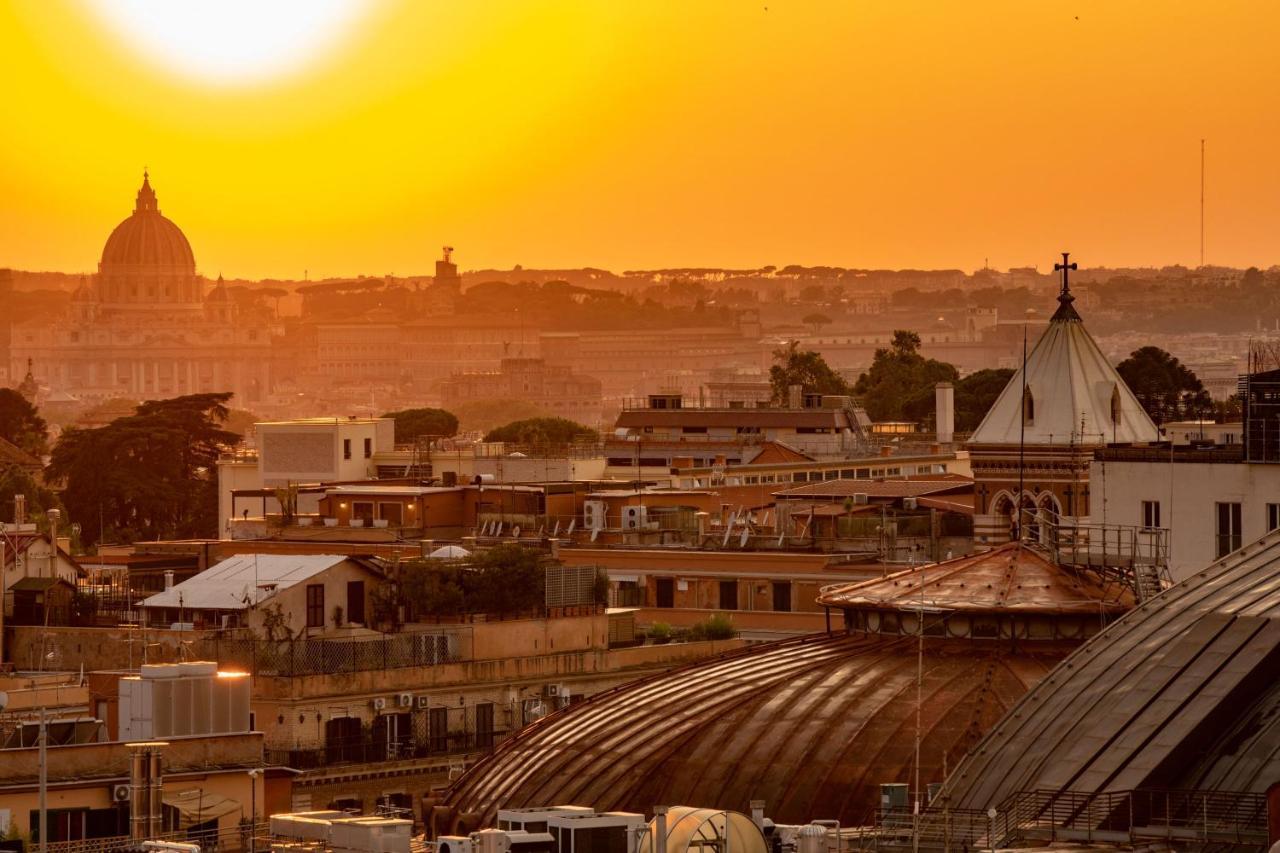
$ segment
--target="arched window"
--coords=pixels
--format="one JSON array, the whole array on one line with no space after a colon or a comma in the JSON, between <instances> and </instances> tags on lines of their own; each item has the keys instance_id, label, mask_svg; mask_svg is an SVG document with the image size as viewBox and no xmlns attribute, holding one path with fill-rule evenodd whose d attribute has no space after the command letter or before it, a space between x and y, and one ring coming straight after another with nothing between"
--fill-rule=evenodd
<instances>
[{"instance_id":1,"label":"arched window","mask_svg":"<svg viewBox=\"0 0 1280 853\"><path fill-rule=\"evenodd\" d=\"M1034 423L1035 415L1035 403L1034 398L1029 387L1024 390L1022 405L1023 413L1023 423L1029 425Z\"/></svg>"},{"instance_id":2,"label":"arched window","mask_svg":"<svg viewBox=\"0 0 1280 853\"><path fill-rule=\"evenodd\" d=\"M1118 389L1118 385L1113 385L1113 389L1110 402L1110 412L1113 425L1119 425L1121 420L1121 398Z\"/></svg>"}]
</instances>

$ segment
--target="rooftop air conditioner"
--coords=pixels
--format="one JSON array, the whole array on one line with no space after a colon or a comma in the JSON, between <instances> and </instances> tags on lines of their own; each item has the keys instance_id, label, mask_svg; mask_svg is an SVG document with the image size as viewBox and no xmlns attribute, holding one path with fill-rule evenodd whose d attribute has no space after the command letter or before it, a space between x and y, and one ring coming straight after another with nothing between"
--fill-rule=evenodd
<instances>
[{"instance_id":1,"label":"rooftop air conditioner","mask_svg":"<svg viewBox=\"0 0 1280 853\"><path fill-rule=\"evenodd\" d=\"M604 501L596 500L588 500L583 502L583 512L584 528L590 530L599 530L604 529L606 522L606 505Z\"/></svg>"},{"instance_id":2,"label":"rooftop air conditioner","mask_svg":"<svg viewBox=\"0 0 1280 853\"><path fill-rule=\"evenodd\" d=\"M622 522L623 530L639 530L644 529L647 518L647 507L636 505L623 507Z\"/></svg>"},{"instance_id":3,"label":"rooftop air conditioner","mask_svg":"<svg viewBox=\"0 0 1280 853\"><path fill-rule=\"evenodd\" d=\"M131 790L129 784L117 784L112 786L112 802L121 803L129 802L131 798Z\"/></svg>"},{"instance_id":4,"label":"rooftop air conditioner","mask_svg":"<svg viewBox=\"0 0 1280 853\"><path fill-rule=\"evenodd\" d=\"M398 706L402 708L409 708L413 706L413 696L409 693L398 694L397 701Z\"/></svg>"},{"instance_id":5,"label":"rooftop air conditioner","mask_svg":"<svg viewBox=\"0 0 1280 853\"><path fill-rule=\"evenodd\" d=\"M419 709L427 709L429 706L429 697L424 695L422 696L418 696L416 700L416 707Z\"/></svg>"},{"instance_id":6,"label":"rooftop air conditioner","mask_svg":"<svg viewBox=\"0 0 1280 853\"><path fill-rule=\"evenodd\" d=\"M380 711L386 709L387 701L385 697L377 697L371 700L371 707L376 711Z\"/></svg>"},{"instance_id":7,"label":"rooftop air conditioner","mask_svg":"<svg viewBox=\"0 0 1280 853\"><path fill-rule=\"evenodd\" d=\"M457 836L441 836L437 842L437 849L438 853L473 853L472 841L469 838Z\"/></svg>"},{"instance_id":8,"label":"rooftop air conditioner","mask_svg":"<svg viewBox=\"0 0 1280 853\"><path fill-rule=\"evenodd\" d=\"M905 497L903 500L903 508L909 510L914 510L918 508L918 500L914 497Z\"/></svg>"}]
</instances>

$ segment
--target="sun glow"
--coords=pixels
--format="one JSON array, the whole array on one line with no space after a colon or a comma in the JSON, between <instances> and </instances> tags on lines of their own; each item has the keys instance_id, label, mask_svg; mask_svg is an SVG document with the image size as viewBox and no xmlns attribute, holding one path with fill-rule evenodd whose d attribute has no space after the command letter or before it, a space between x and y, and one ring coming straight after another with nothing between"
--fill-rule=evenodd
<instances>
[{"instance_id":1,"label":"sun glow","mask_svg":"<svg viewBox=\"0 0 1280 853\"><path fill-rule=\"evenodd\" d=\"M263 2L259 0L232 0L177 2L170 0L89 0L90 7L111 30L150 60L187 77L214 84L241 85L294 72L321 57L359 23L373 5L369 0L307 0L303 2Z\"/></svg>"}]
</instances>

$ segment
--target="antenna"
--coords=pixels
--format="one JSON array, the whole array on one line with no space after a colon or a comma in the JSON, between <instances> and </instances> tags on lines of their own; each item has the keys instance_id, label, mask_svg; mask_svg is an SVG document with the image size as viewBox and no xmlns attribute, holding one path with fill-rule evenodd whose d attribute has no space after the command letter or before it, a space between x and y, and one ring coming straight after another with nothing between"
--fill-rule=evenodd
<instances>
[{"instance_id":1,"label":"antenna","mask_svg":"<svg viewBox=\"0 0 1280 853\"><path fill-rule=\"evenodd\" d=\"M1200 267L1203 268L1205 264L1205 139L1200 139L1200 260Z\"/></svg>"}]
</instances>

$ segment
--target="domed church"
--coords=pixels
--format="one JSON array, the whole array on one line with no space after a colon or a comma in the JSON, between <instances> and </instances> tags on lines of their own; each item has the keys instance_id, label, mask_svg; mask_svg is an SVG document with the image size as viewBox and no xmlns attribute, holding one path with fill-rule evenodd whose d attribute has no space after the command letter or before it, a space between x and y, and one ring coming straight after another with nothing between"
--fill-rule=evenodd
<instances>
[{"instance_id":1,"label":"domed church","mask_svg":"<svg viewBox=\"0 0 1280 853\"><path fill-rule=\"evenodd\" d=\"M132 213L115 227L106 240L95 277L83 280L72 297L70 316L64 320L27 322L11 328L10 376L29 361L37 382L89 402L114 398L151 399L214 391L234 391L233 405L243 406L263 398L271 390L271 327L265 320L241 317L220 278L214 288L198 273L192 246L179 226L162 214L157 196L145 171Z\"/></svg>"}]
</instances>

